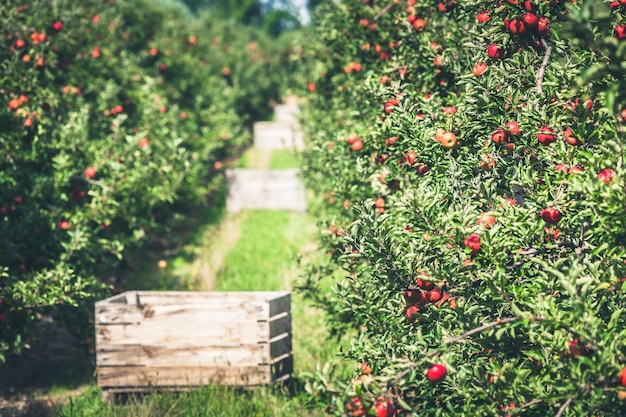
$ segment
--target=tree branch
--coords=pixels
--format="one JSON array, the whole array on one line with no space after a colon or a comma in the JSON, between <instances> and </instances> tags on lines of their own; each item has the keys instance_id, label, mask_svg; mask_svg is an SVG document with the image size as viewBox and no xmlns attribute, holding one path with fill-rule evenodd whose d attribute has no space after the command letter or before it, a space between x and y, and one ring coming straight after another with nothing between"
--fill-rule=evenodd
<instances>
[{"instance_id":1,"label":"tree branch","mask_svg":"<svg viewBox=\"0 0 626 417\"><path fill-rule=\"evenodd\" d=\"M442 346L446 346L450 344L455 343L473 335L481 332L488 329L504 324L520 320L520 317L510 317L508 318L500 319L496 321L489 323L483 325L468 331L458 336L443 344Z\"/></svg>"},{"instance_id":2,"label":"tree branch","mask_svg":"<svg viewBox=\"0 0 626 417\"><path fill-rule=\"evenodd\" d=\"M544 401L540 399L535 399L527 403L522 405L519 407L517 407L521 409L525 408L530 407L533 405L538 404Z\"/></svg>"},{"instance_id":3,"label":"tree branch","mask_svg":"<svg viewBox=\"0 0 626 417\"><path fill-rule=\"evenodd\" d=\"M555 417L561 417L565 411L572 401L574 397L569 397L563 404L559 409Z\"/></svg>"},{"instance_id":4,"label":"tree branch","mask_svg":"<svg viewBox=\"0 0 626 417\"><path fill-rule=\"evenodd\" d=\"M542 94L543 90L542 89L542 84L545 74L546 69L549 63L550 58L552 50L552 47L543 39L540 41L546 50L543 61L540 67L537 75L536 90L538 95Z\"/></svg>"},{"instance_id":5,"label":"tree branch","mask_svg":"<svg viewBox=\"0 0 626 417\"><path fill-rule=\"evenodd\" d=\"M458 336L453 338L446 342L442 343L441 347L445 347L449 345L460 341L475 334L479 333L485 330L501 325L513 322L522 319L516 316L497 320L493 322L488 323L478 327L470 330ZM415 363L399 374L391 381L387 385L388 388L392 386L421 364ZM433 356L438 353L435 351L424 354L424 356Z\"/></svg>"},{"instance_id":6,"label":"tree branch","mask_svg":"<svg viewBox=\"0 0 626 417\"><path fill-rule=\"evenodd\" d=\"M382 9L376 14L372 20L374 22L376 22L383 15L394 6L395 3L390 3Z\"/></svg>"},{"instance_id":7,"label":"tree branch","mask_svg":"<svg viewBox=\"0 0 626 417\"><path fill-rule=\"evenodd\" d=\"M576 248L573 243L564 241L562 242L558 242L551 246L546 246L539 248L533 247L527 250L517 252L518 255L528 255L527 258L516 262L511 265L503 266L507 269L513 269L518 267L529 261L533 257L537 256L539 254L547 252L549 250L562 248L563 247L567 247L575 250Z\"/></svg>"}]
</instances>

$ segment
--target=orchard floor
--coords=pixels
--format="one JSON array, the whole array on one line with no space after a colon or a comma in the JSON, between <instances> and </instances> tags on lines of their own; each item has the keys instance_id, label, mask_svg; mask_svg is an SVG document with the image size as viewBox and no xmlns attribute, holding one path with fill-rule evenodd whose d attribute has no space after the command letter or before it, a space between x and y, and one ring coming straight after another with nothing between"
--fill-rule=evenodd
<instances>
[{"instance_id":1,"label":"orchard floor","mask_svg":"<svg viewBox=\"0 0 626 417\"><path fill-rule=\"evenodd\" d=\"M305 262L315 256L314 234L316 230L313 220L306 214L278 211L244 211L232 216L225 215L225 190L221 191L212 207L191 217L188 230L180 230L178 235L155 240L155 245L139 254L116 279L119 287L130 289L176 290L289 290ZM173 397L165 393L122 407L111 407L100 400L100 394L95 382L95 359L93 349L79 342L70 343L71 338L52 323L44 323L42 342L34 346L0 375L0 417L11 416L47 417L52 416L152 416L164 407L187 407L182 404L190 401L189 407L198 406L207 395L218 398L221 410L206 415L308 415L323 415L323 410L304 409L305 398L303 393L289 396L260 391L251 395L230 390L209 392L204 395ZM295 374L315 371L316 364L332 360L335 354L327 342L323 315L297 294L293 294L292 304ZM229 165L246 168L288 168L297 166L296 157L287 151L268 152L250 149L237 161L231 161ZM239 401L231 401L232 397L243 399L243 404ZM179 415L171 411L166 415Z\"/></svg>"}]
</instances>

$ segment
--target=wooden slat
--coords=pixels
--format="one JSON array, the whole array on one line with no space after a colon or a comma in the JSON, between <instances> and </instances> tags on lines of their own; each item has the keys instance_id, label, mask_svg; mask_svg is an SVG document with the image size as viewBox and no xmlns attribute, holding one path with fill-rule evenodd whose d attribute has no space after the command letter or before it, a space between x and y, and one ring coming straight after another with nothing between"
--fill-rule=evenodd
<instances>
[{"instance_id":1,"label":"wooden slat","mask_svg":"<svg viewBox=\"0 0 626 417\"><path fill-rule=\"evenodd\" d=\"M122 303L127 304L127 296L132 293L134 292L131 291L127 291L110 297L103 300L97 301L95 304L97 305L115 303Z\"/></svg>"},{"instance_id":2,"label":"wooden slat","mask_svg":"<svg viewBox=\"0 0 626 417\"><path fill-rule=\"evenodd\" d=\"M251 385L269 384L271 381L270 366L248 366L238 367L220 366L202 367L196 366L182 367L178 366L144 367L122 366L124 367L104 367L98 368L98 384L105 389L109 387L157 387L180 386L197 386L211 384L244 386Z\"/></svg>"},{"instance_id":3,"label":"wooden slat","mask_svg":"<svg viewBox=\"0 0 626 417\"><path fill-rule=\"evenodd\" d=\"M298 174L298 169L265 170L261 169L227 169L226 176L228 192L226 204L228 213L232 214L244 209L262 209L300 211L306 211L306 190Z\"/></svg>"},{"instance_id":4,"label":"wooden slat","mask_svg":"<svg viewBox=\"0 0 626 417\"><path fill-rule=\"evenodd\" d=\"M119 324L139 323L143 318L143 314L141 309L137 305L133 305L113 303L108 303L104 304L100 303L96 303L95 308L95 315L96 325Z\"/></svg>"},{"instance_id":5,"label":"wooden slat","mask_svg":"<svg viewBox=\"0 0 626 417\"><path fill-rule=\"evenodd\" d=\"M271 366L272 378L273 381L278 380L286 375L290 375L293 371L293 355L287 354L277 360L273 362Z\"/></svg>"},{"instance_id":6,"label":"wooden slat","mask_svg":"<svg viewBox=\"0 0 626 417\"><path fill-rule=\"evenodd\" d=\"M274 298L269 302L270 307L269 310L269 316L272 317L276 315L280 314L284 312L290 312L291 302L291 295L288 291L281 296Z\"/></svg>"},{"instance_id":7,"label":"wooden slat","mask_svg":"<svg viewBox=\"0 0 626 417\"><path fill-rule=\"evenodd\" d=\"M302 132L296 126L291 123L271 122L255 122L253 126L253 143L255 148L263 150L284 149L302 149L304 144Z\"/></svg>"},{"instance_id":8,"label":"wooden slat","mask_svg":"<svg viewBox=\"0 0 626 417\"><path fill-rule=\"evenodd\" d=\"M288 378L293 369L290 304L291 298L289 291L269 292L178 292L130 291L96 303L96 347L99 385L104 389L135 390L163 387L180 387L213 384L246 386L268 384L273 380Z\"/></svg>"},{"instance_id":9,"label":"wooden slat","mask_svg":"<svg viewBox=\"0 0 626 417\"><path fill-rule=\"evenodd\" d=\"M290 292L286 291L261 291L239 292L215 292L211 291L207 292L189 291L137 291L140 304L166 305L171 304L204 304L211 303L220 304L224 303L228 304L232 301L240 302L249 301L268 302L274 299L283 297Z\"/></svg>"},{"instance_id":10,"label":"wooden slat","mask_svg":"<svg viewBox=\"0 0 626 417\"><path fill-rule=\"evenodd\" d=\"M292 340L291 333L285 333L275 338L270 341L270 358L276 358L282 356L292 351Z\"/></svg>"},{"instance_id":11,"label":"wooden slat","mask_svg":"<svg viewBox=\"0 0 626 417\"><path fill-rule=\"evenodd\" d=\"M269 344L252 344L215 348L196 345L191 346L180 343L178 344L156 345L98 345L96 350L97 356L97 363L98 367L111 366L144 366L148 367L167 366L179 366L183 367L198 366L216 366L220 365L241 366L248 366L269 364Z\"/></svg>"},{"instance_id":12,"label":"wooden slat","mask_svg":"<svg viewBox=\"0 0 626 417\"><path fill-rule=\"evenodd\" d=\"M157 321L145 321L139 324L96 326L96 345L133 345L137 344L152 345L163 345L169 343L176 344L183 341L191 345L202 346L225 346L249 343L268 342L270 338L270 324L266 322L244 322L216 323L209 321L203 323L197 321L193 322L165 323Z\"/></svg>"},{"instance_id":13,"label":"wooden slat","mask_svg":"<svg viewBox=\"0 0 626 417\"><path fill-rule=\"evenodd\" d=\"M145 304L138 306L119 304L100 305L95 308L95 314L96 324L101 325L158 322L165 326L178 323L195 323L199 324L227 322L268 320L272 306L264 302L252 302L244 301L239 303L223 304L181 304L159 305Z\"/></svg>"},{"instance_id":14,"label":"wooden slat","mask_svg":"<svg viewBox=\"0 0 626 417\"><path fill-rule=\"evenodd\" d=\"M269 323L270 330L269 331L269 337L270 339L282 334L283 333L291 332L291 315L288 313L283 313L280 315L278 315L272 318Z\"/></svg>"}]
</instances>

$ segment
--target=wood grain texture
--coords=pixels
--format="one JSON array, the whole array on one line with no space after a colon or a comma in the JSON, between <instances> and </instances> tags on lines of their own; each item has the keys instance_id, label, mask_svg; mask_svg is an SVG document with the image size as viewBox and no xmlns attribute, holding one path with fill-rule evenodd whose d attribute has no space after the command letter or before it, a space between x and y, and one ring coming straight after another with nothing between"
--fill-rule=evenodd
<instances>
[{"instance_id":1,"label":"wood grain texture","mask_svg":"<svg viewBox=\"0 0 626 417\"><path fill-rule=\"evenodd\" d=\"M279 169L275 170L253 169L226 169L226 178L228 191L226 203L228 213L233 214L245 209L257 209L284 210L302 212L306 212L306 190L300 178L297 169Z\"/></svg>"},{"instance_id":2,"label":"wood grain texture","mask_svg":"<svg viewBox=\"0 0 626 417\"><path fill-rule=\"evenodd\" d=\"M241 386L267 384L271 383L270 366L206 366L202 367L194 366L159 366L143 367L123 366L98 368L98 385L104 388L111 387L145 387L180 386L199 386L211 384L222 385L234 385Z\"/></svg>"},{"instance_id":3,"label":"wood grain texture","mask_svg":"<svg viewBox=\"0 0 626 417\"><path fill-rule=\"evenodd\" d=\"M243 301L239 303L195 305L191 304L175 304L167 305L145 304L139 305L113 304L96 306L95 311L96 324L101 325L147 323L160 323L164 326L170 324L187 323L199 325L212 322L217 323L253 321L267 321L270 316L270 305L266 303Z\"/></svg>"},{"instance_id":4,"label":"wood grain texture","mask_svg":"<svg viewBox=\"0 0 626 417\"><path fill-rule=\"evenodd\" d=\"M216 347L197 345L188 345L182 343L178 344L154 345L145 344L127 345L99 345L97 351L97 363L99 367L114 366L143 366L147 367L170 366L236 366L245 366L268 365L270 360L269 349L269 344L254 344Z\"/></svg>"},{"instance_id":5,"label":"wood grain texture","mask_svg":"<svg viewBox=\"0 0 626 417\"><path fill-rule=\"evenodd\" d=\"M303 134L297 124L290 122L269 121L265 122L255 122L253 126L253 141L254 147L263 150L288 149L299 150L303 149L304 145Z\"/></svg>"},{"instance_id":6,"label":"wood grain texture","mask_svg":"<svg viewBox=\"0 0 626 417\"><path fill-rule=\"evenodd\" d=\"M245 386L267 384L277 379L288 380L293 369L290 303L290 292L240 292L236 293L131 291L96 303L96 348L99 385L108 390L144 390L150 387L180 387L216 384Z\"/></svg>"}]
</instances>

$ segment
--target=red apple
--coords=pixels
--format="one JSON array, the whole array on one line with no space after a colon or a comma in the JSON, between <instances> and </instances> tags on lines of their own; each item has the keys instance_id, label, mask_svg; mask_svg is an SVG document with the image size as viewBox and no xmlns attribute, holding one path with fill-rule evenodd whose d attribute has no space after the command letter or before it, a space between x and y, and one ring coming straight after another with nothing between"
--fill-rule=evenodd
<instances>
[{"instance_id":1,"label":"red apple","mask_svg":"<svg viewBox=\"0 0 626 417\"><path fill-rule=\"evenodd\" d=\"M430 367L427 371L426 376L428 381L432 383L438 383L444 380L447 373L447 370L444 364L435 364Z\"/></svg>"},{"instance_id":2,"label":"red apple","mask_svg":"<svg viewBox=\"0 0 626 417\"><path fill-rule=\"evenodd\" d=\"M425 29L426 25L426 21L420 17L413 22L413 27L419 32L421 32Z\"/></svg>"},{"instance_id":3,"label":"red apple","mask_svg":"<svg viewBox=\"0 0 626 417\"><path fill-rule=\"evenodd\" d=\"M614 35L617 39L622 40L626 38L626 24L618 24L620 25L616 25L614 29Z\"/></svg>"},{"instance_id":4,"label":"red apple","mask_svg":"<svg viewBox=\"0 0 626 417\"><path fill-rule=\"evenodd\" d=\"M409 150L405 158L406 162L410 165L414 165L416 161L418 155L414 152Z\"/></svg>"},{"instance_id":5,"label":"red apple","mask_svg":"<svg viewBox=\"0 0 626 417\"><path fill-rule=\"evenodd\" d=\"M408 307L405 313L406 318L410 323L414 323L418 321L419 317L420 308L415 305L413 305Z\"/></svg>"},{"instance_id":6,"label":"red apple","mask_svg":"<svg viewBox=\"0 0 626 417\"><path fill-rule=\"evenodd\" d=\"M420 275L416 280L416 285L420 288L427 290L431 290L435 287L435 283L432 281L428 280L426 276L424 275Z\"/></svg>"},{"instance_id":7,"label":"red apple","mask_svg":"<svg viewBox=\"0 0 626 417\"><path fill-rule=\"evenodd\" d=\"M351 145L358 140L359 140L359 138L355 133L351 133L347 135L346 139L347 143Z\"/></svg>"},{"instance_id":8,"label":"red apple","mask_svg":"<svg viewBox=\"0 0 626 417\"><path fill-rule=\"evenodd\" d=\"M97 172L96 168L89 166L91 167L86 168L85 171L85 176L90 179L95 177Z\"/></svg>"},{"instance_id":9,"label":"red apple","mask_svg":"<svg viewBox=\"0 0 626 417\"><path fill-rule=\"evenodd\" d=\"M423 304L427 301L427 297L425 293L418 289L408 289L403 292L403 296L407 304Z\"/></svg>"},{"instance_id":10,"label":"red apple","mask_svg":"<svg viewBox=\"0 0 626 417\"><path fill-rule=\"evenodd\" d=\"M480 250L481 246L480 237L478 234L471 234L470 236L466 238L464 242L464 246L470 249L472 255L477 254Z\"/></svg>"},{"instance_id":11,"label":"red apple","mask_svg":"<svg viewBox=\"0 0 626 417\"><path fill-rule=\"evenodd\" d=\"M437 301L441 300L442 296L441 292L438 288L434 288L427 293L427 297L428 301L432 303L436 303Z\"/></svg>"},{"instance_id":12,"label":"red apple","mask_svg":"<svg viewBox=\"0 0 626 417\"><path fill-rule=\"evenodd\" d=\"M566 127L564 130L564 137L566 142L571 145L576 146L580 145L581 143L578 139L574 134L572 129L570 127Z\"/></svg>"},{"instance_id":13,"label":"red apple","mask_svg":"<svg viewBox=\"0 0 626 417\"><path fill-rule=\"evenodd\" d=\"M500 48L499 48L497 44L493 43L488 46L487 52L488 56L492 59L502 59L504 55L504 51Z\"/></svg>"},{"instance_id":14,"label":"red apple","mask_svg":"<svg viewBox=\"0 0 626 417\"><path fill-rule=\"evenodd\" d=\"M587 352L584 346L580 345L578 339L573 339L569 341L568 340L568 344L569 354L573 357L578 357L586 354Z\"/></svg>"},{"instance_id":15,"label":"red apple","mask_svg":"<svg viewBox=\"0 0 626 417\"><path fill-rule=\"evenodd\" d=\"M508 28L509 32L515 35L521 35L525 33L526 31L526 26L523 20L516 18L509 20Z\"/></svg>"},{"instance_id":16,"label":"red apple","mask_svg":"<svg viewBox=\"0 0 626 417\"><path fill-rule=\"evenodd\" d=\"M554 130L549 127L543 125L540 129L538 135L537 133L537 138L540 143L544 145L547 145L552 143L555 142L556 138L554 131Z\"/></svg>"},{"instance_id":17,"label":"red apple","mask_svg":"<svg viewBox=\"0 0 626 417\"><path fill-rule=\"evenodd\" d=\"M473 74L478 77L485 73L488 69L488 65L483 62L477 62L474 67L472 71Z\"/></svg>"},{"instance_id":18,"label":"red apple","mask_svg":"<svg viewBox=\"0 0 626 417\"><path fill-rule=\"evenodd\" d=\"M55 31L61 31L63 28L63 23L60 21L55 21L52 26Z\"/></svg>"},{"instance_id":19,"label":"red apple","mask_svg":"<svg viewBox=\"0 0 626 417\"><path fill-rule=\"evenodd\" d=\"M399 102L395 99L391 98L385 102L383 106L385 113L390 114L392 113L395 107L399 105Z\"/></svg>"},{"instance_id":20,"label":"red apple","mask_svg":"<svg viewBox=\"0 0 626 417\"><path fill-rule=\"evenodd\" d=\"M399 139L397 136L393 136L388 138L385 140L385 145L388 146L392 146L396 144Z\"/></svg>"},{"instance_id":21,"label":"red apple","mask_svg":"<svg viewBox=\"0 0 626 417\"><path fill-rule=\"evenodd\" d=\"M362 403L360 399L361 398L355 397L347 404L347 409L352 415L356 416L360 416L364 415L364 412Z\"/></svg>"},{"instance_id":22,"label":"red apple","mask_svg":"<svg viewBox=\"0 0 626 417\"><path fill-rule=\"evenodd\" d=\"M395 413L395 408L393 404L389 399L384 400L380 398L376 403L374 407L377 417L392 417Z\"/></svg>"},{"instance_id":23,"label":"red apple","mask_svg":"<svg viewBox=\"0 0 626 417\"><path fill-rule=\"evenodd\" d=\"M515 136L519 135L520 131L520 129L519 124L515 121L510 121L505 124L505 128L508 129L511 134Z\"/></svg>"},{"instance_id":24,"label":"red apple","mask_svg":"<svg viewBox=\"0 0 626 417\"><path fill-rule=\"evenodd\" d=\"M484 12L478 13L476 18L479 23L485 23L489 21L490 21L489 12L490 11L486 11Z\"/></svg>"},{"instance_id":25,"label":"red apple","mask_svg":"<svg viewBox=\"0 0 626 417\"><path fill-rule=\"evenodd\" d=\"M358 139L351 144L351 148L352 150L357 152L361 150L363 148L364 144L360 139Z\"/></svg>"},{"instance_id":26,"label":"red apple","mask_svg":"<svg viewBox=\"0 0 626 417\"><path fill-rule=\"evenodd\" d=\"M537 26L538 20L537 16L533 13L527 13L522 16L522 20L527 28L530 29L534 28Z\"/></svg>"},{"instance_id":27,"label":"red apple","mask_svg":"<svg viewBox=\"0 0 626 417\"><path fill-rule=\"evenodd\" d=\"M505 142L508 138L509 137L507 133L508 132L501 128L498 128L491 136L492 141L497 144L501 144Z\"/></svg>"},{"instance_id":28,"label":"red apple","mask_svg":"<svg viewBox=\"0 0 626 417\"><path fill-rule=\"evenodd\" d=\"M496 220L495 216L492 215L487 213L482 213L477 220L476 224L479 226L482 226L488 229L494 224L495 224Z\"/></svg>"},{"instance_id":29,"label":"red apple","mask_svg":"<svg viewBox=\"0 0 626 417\"><path fill-rule=\"evenodd\" d=\"M537 6L534 4L533 4L531 0L525 0L524 5L524 9L529 12L534 12L537 10Z\"/></svg>"},{"instance_id":30,"label":"red apple","mask_svg":"<svg viewBox=\"0 0 626 417\"><path fill-rule=\"evenodd\" d=\"M543 16L539 16L541 17L538 17L537 26L537 30L539 34L546 34L549 32L550 28L550 21L547 17Z\"/></svg>"},{"instance_id":31,"label":"red apple","mask_svg":"<svg viewBox=\"0 0 626 417\"><path fill-rule=\"evenodd\" d=\"M453 2L451 3L449 2L445 4L443 2L439 2L437 6L439 11L443 13L449 12L451 11L454 4Z\"/></svg>"},{"instance_id":32,"label":"red apple","mask_svg":"<svg viewBox=\"0 0 626 417\"><path fill-rule=\"evenodd\" d=\"M598 173L598 179L603 182L607 184L611 184L615 174L613 170L608 168L605 168Z\"/></svg>"},{"instance_id":33,"label":"red apple","mask_svg":"<svg viewBox=\"0 0 626 417\"><path fill-rule=\"evenodd\" d=\"M547 223L550 224L555 225L561 220L562 216L562 214L556 209L550 206L549 207L543 208L540 213L541 218Z\"/></svg>"}]
</instances>

